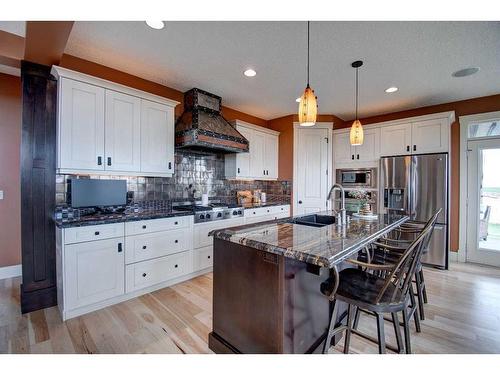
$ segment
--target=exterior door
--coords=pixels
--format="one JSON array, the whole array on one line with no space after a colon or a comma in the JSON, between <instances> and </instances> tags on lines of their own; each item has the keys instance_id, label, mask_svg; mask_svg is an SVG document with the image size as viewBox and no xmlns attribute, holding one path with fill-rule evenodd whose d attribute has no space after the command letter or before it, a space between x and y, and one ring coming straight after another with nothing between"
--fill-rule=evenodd
<instances>
[{"instance_id":1,"label":"exterior door","mask_svg":"<svg viewBox=\"0 0 500 375\"><path fill-rule=\"evenodd\" d=\"M497 170L500 163L500 139L491 139L487 140L468 141L467 176L467 250L466 257L468 261L496 266L500 266L500 175Z\"/></svg>"},{"instance_id":2,"label":"exterior door","mask_svg":"<svg viewBox=\"0 0 500 375\"><path fill-rule=\"evenodd\" d=\"M381 156L393 156L411 154L411 144L412 136L411 132L412 128L412 124L410 123L408 124L403 124L387 126L381 128L381 133L380 152Z\"/></svg>"},{"instance_id":3,"label":"exterior door","mask_svg":"<svg viewBox=\"0 0 500 375\"><path fill-rule=\"evenodd\" d=\"M141 105L141 100L136 97L120 93L110 90L106 90L105 142L105 170L116 171L139 172L141 160L140 156L140 141L141 121L140 117Z\"/></svg>"},{"instance_id":4,"label":"exterior door","mask_svg":"<svg viewBox=\"0 0 500 375\"><path fill-rule=\"evenodd\" d=\"M328 206L327 201L328 190L330 186L329 171L329 156L328 129L316 128L311 128L307 129L301 128L297 130L298 137L297 141L296 158L296 177L294 183L297 184L296 191L297 196L293 198L297 201L295 206L298 211L293 214L306 214L325 210Z\"/></svg>"},{"instance_id":5,"label":"exterior door","mask_svg":"<svg viewBox=\"0 0 500 375\"><path fill-rule=\"evenodd\" d=\"M141 100L141 172L151 173L170 174L174 174L174 119L173 108L157 103L145 100Z\"/></svg>"},{"instance_id":6,"label":"exterior door","mask_svg":"<svg viewBox=\"0 0 500 375\"><path fill-rule=\"evenodd\" d=\"M104 102L104 89L96 86L69 79L62 78L60 98L60 116L58 122L60 138L59 145L58 165L60 169L96 170L104 170Z\"/></svg>"}]
</instances>

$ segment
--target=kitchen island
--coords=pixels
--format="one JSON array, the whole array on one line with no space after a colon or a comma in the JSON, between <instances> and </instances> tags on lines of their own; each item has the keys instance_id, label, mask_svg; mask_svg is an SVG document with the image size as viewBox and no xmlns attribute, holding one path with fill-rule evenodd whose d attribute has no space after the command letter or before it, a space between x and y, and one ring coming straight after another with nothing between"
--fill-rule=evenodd
<instances>
[{"instance_id":1,"label":"kitchen island","mask_svg":"<svg viewBox=\"0 0 500 375\"><path fill-rule=\"evenodd\" d=\"M338 274L338 269L347 266L343 261L352 256L369 244L409 219L405 216L381 215L375 220L363 220L354 218L345 226L335 225L334 212L327 211L314 214L219 230L210 233L214 236L213 304L213 330L209 336L209 346L215 353L312 353L318 351L326 336L331 306L330 299L321 293L320 286L330 277ZM339 309L339 318L343 309Z\"/></svg>"}]
</instances>

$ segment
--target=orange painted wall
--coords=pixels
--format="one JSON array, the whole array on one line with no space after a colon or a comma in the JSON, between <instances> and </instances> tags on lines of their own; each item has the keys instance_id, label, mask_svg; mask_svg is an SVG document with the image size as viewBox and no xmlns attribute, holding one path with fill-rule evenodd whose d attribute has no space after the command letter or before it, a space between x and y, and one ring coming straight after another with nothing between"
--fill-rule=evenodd
<instances>
[{"instance_id":1,"label":"orange painted wall","mask_svg":"<svg viewBox=\"0 0 500 375\"><path fill-rule=\"evenodd\" d=\"M480 113L496 111L500 111L500 95L489 96L425 107L375 116L367 118L361 119L362 124L370 126L369 124L400 119L410 117L442 112L449 111L455 111L456 120L451 127L451 140L450 161L451 177L450 186L451 190L450 195L450 249L453 251L458 251L459 243L459 202L460 188L459 190L460 168L459 154L460 140L459 117L462 116ZM340 127L349 127L352 121L347 121Z\"/></svg>"},{"instance_id":2,"label":"orange painted wall","mask_svg":"<svg viewBox=\"0 0 500 375\"><path fill-rule=\"evenodd\" d=\"M4 199L0 201L0 267L21 264L21 253L20 240L21 236L20 225L20 157L21 123L21 78L0 73L0 188L4 193Z\"/></svg>"}]
</instances>

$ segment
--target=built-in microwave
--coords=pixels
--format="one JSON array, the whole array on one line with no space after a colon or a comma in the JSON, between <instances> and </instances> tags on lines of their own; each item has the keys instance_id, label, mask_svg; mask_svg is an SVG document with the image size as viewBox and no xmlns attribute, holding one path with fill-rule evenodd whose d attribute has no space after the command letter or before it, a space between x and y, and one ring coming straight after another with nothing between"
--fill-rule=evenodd
<instances>
[{"instance_id":1,"label":"built-in microwave","mask_svg":"<svg viewBox=\"0 0 500 375\"><path fill-rule=\"evenodd\" d=\"M336 169L336 182L339 183L346 188L352 187L373 188L377 188L377 168L359 168L357 169Z\"/></svg>"}]
</instances>

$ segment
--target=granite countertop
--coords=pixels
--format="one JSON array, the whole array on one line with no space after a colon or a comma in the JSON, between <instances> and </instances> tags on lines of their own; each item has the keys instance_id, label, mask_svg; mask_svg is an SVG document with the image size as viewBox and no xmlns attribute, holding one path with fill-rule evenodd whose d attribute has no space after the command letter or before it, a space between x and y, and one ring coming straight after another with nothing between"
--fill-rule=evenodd
<instances>
[{"instance_id":1,"label":"granite countertop","mask_svg":"<svg viewBox=\"0 0 500 375\"><path fill-rule=\"evenodd\" d=\"M132 211L119 213L107 214L95 214L68 219L55 219L56 226L60 228L80 227L85 226L107 224L124 222L144 220L166 218L172 217L193 215L193 212L189 211L178 211L170 209L143 209L136 212Z\"/></svg>"},{"instance_id":2,"label":"granite countertop","mask_svg":"<svg viewBox=\"0 0 500 375\"><path fill-rule=\"evenodd\" d=\"M372 220L367 220L351 217L350 223L344 227L334 224L321 227L313 227L289 223L290 218L217 230L210 233L216 238L236 243L250 247L323 267L331 267L350 257L365 246L408 220L408 216L394 215L378 215L378 219ZM324 211L316 214L334 216L334 211Z\"/></svg>"}]
</instances>

